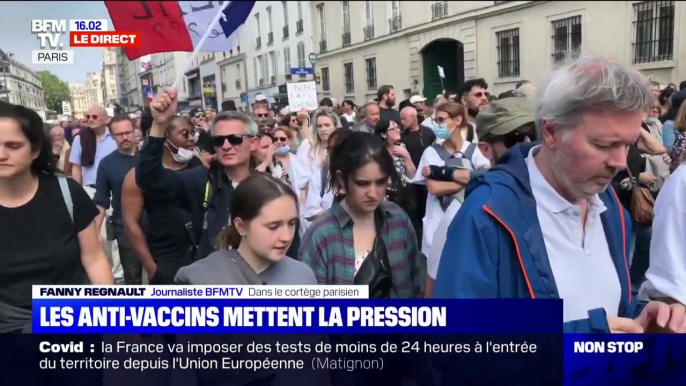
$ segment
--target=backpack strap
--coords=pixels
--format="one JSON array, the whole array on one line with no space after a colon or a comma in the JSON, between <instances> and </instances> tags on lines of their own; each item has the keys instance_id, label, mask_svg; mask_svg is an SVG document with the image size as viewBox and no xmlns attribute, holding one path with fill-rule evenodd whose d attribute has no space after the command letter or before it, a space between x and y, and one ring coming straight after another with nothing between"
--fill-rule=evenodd
<instances>
[{"instance_id":1,"label":"backpack strap","mask_svg":"<svg viewBox=\"0 0 686 386\"><path fill-rule=\"evenodd\" d=\"M60 187L64 202L67 207L72 223L74 220L74 207L71 193L68 184L67 177L63 175L59 175L57 176Z\"/></svg>"},{"instance_id":2,"label":"backpack strap","mask_svg":"<svg viewBox=\"0 0 686 386\"><path fill-rule=\"evenodd\" d=\"M445 161L451 158L453 156L441 145L443 144L434 144L430 146L437 152L437 153L440 158Z\"/></svg>"},{"instance_id":3,"label":"backpack strap","mask_svg":"<svg viewBox=\"0 0 686 386\"><path fill-rule=\"evenodd\" d=\"M468 159L470 162L477 147L475 144L471 143L469 143L467 148L465 152L463 154L462 158Z\"/></svg>"}]
</instances>

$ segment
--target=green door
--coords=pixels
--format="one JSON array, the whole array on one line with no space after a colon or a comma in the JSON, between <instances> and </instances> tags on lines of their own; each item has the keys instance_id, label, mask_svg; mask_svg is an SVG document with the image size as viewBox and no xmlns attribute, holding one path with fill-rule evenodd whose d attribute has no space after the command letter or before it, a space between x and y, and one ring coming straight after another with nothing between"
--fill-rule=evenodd
<instances>
[{"instance_id":1,"label":"green door","mask_svg":"<svg viewBox=\"0 0 686 386\"><path fill-rule=\"evenodd\" d=\"M436 95L440 94L443 90L458 91L460 86L464 83L463 54L463 48L460 42L453 40L438 40L428 44L422 51L423 71L423 77L424 85L423 94L431 103ZM442 85L438 70L438 66L442 67L445 74L445 78Z\"/></svg>"}]
</instances>

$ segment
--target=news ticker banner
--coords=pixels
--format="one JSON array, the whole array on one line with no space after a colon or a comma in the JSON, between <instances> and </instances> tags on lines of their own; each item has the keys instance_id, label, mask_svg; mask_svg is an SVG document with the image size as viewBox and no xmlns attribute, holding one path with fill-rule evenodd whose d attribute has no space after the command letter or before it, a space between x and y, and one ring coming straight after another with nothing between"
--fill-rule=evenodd
<instances>
[{"instance_id":1,"label":"news ticker banner","mask_svg":"<svg viewBox=\"0 0 686 386\"><path fill-rule=\"evenodd\" d=\"M34 19L31 23L31 33L35 35L38 41L40 49L32 51L32 64L74 64L74 51L63 49L66 47L140 47L141 31L108 31L108 21L104 19L73 19L69 20L47 19ZM62 36L68 32L69 38L68 46L62 40Z\"/></svg>"},{"instance_id":2,"label":"news ticker banner","mask_svg":"<svg viewBox=\"0 0 686 386\"><path fill-rule=\"evenodd\" d=\"M337 334L372 333L434 333L451 334L474 333L562 333L562 302L553 300L531 301L510 299L476 300L426 299L368 300L368 289L364 286L33 286L33 333L227 333L238 334L266 333Z\"/></svg>"},{"instance_id":3,"label":"news ticker banner","mask_svg":"<svg viewBox=\"0 0 686 386\"><path fill-rule=\"evenodd\" d=\"M492 334L348 334L344 335L292 334L224 334L176 335L173 341L159 334L133 335L92 335L28 335L12 339L15 345L23 339L31 345L20 351L31 351L33 367L70 370L103 369L148 371L153 370L222 370L231 378L240 370L255 371L269 369L284 372L337 370L337 375L362 371L367 378L379 375L388 376L408 369L429 368L428 373L440 373L446 384L523 385L633 385L681 385L686 377L686 336L670 335ZM0 352L17 354L18 350L0 336ZM440 384L429 382L417 382L421 385ZM381 384L397 384L387 381Z\"/></svg>"}]
</instances>

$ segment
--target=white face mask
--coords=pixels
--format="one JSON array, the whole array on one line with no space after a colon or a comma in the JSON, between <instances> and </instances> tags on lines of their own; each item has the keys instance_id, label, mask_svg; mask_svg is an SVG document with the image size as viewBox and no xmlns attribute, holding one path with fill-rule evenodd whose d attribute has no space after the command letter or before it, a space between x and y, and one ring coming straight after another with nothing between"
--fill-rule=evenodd
<instances>
[{"instance_id":1,"label":"white face mask","mask_svg":"<svg viewBox=\"0 0 686 386\"><path fill-rule=\"evenodd\" d=\"M191 160L192 160L194 156L194 152L190 150L188 150L184 148L178 148L171 143L171 142L167 140L168 147L169 146L171 146L170 150L172 148L177 150L177 154L172 152L172 156L175 161L179 163L187 163Z\"/></svg>"},{"instance_id":2,"label":"white face mask","mask_svg":"<svg viewBox=\"0 0 686 386\"><path fill-rule=\"evenodd\" d=\"M659 118L649 117L645 119L645 123L649 125L653 125L657 123L658 119Z\"/></svg>"}]
</instances>

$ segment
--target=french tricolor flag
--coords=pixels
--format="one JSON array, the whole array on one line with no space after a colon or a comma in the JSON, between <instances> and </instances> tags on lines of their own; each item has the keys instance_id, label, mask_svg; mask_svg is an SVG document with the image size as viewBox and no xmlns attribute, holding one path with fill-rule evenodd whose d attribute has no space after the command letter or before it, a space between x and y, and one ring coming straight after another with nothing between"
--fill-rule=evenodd
<instances>
[{"instance_id":1,"label":"french tricolor flag","mask_svg":"<svg viewBox=\"0 0 686 386\"><path fill-rule=\"evenodd\" d=\"M116 31L141 31L141 47L129 47L125 48L128 59L132 60L148 54L179 51L218 52L227 51L237 46L239 28L246 22L256 1L104 1ZM205 41L201 41L207 30L211 29Z\"/></svg>"}]
</instances>

